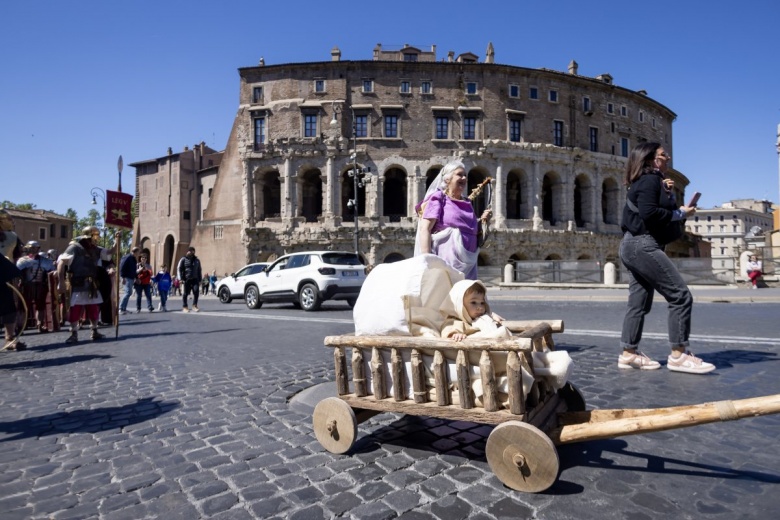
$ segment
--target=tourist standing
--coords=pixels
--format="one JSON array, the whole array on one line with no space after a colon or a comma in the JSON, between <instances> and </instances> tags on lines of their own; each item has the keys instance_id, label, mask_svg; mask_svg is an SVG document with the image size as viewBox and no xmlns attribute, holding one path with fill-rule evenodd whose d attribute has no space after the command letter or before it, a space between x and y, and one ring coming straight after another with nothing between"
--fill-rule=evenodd
<instances>
[{"instance_id":1,"label":"tourist standing","mask_svg":"<svg viewBox=\"0 0 780 520\"><path fill-rule=\"evenodd\" d=\"M195 248L191 246L187 250L185 256L180 259L177 270L180 280L184 283L183 296L183 303L182 312L189 312L188 300L191 291L193 294L193 311L198 312L199 287L202 279L202 271L200 261L195 254Z\"/></svg>"}]
</instances>

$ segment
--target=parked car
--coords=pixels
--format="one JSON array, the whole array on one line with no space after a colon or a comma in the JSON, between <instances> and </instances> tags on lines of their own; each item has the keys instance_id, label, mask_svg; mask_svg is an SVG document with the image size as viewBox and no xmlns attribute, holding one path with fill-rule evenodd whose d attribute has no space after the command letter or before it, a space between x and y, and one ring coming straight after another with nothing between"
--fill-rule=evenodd
<instances>
[{"instance_id":1,"label":"parked car","mask_svg":"<svg viewBox=\"0 0 780 520\"><path fill-rule=\"evenodd\" d=\"M356 253L333 251L312 251L286 255L273 262L265 271L248 277L244 290L244 299L247 306L252 309L260 308L264 302L290 302L307 311L316 311L325 300L344 300L353 308L366 276L366 270Z\"/></svg>"},{"instance_id":2,"label":"parked car","mask_svg":"<svg viewBox=\"0 0 780 520\"><path fill-rule=\"evenodd\" d=\"M244 293L245 285L249 276L259 274L270 264L265 262L250 264L244 267L237 272L230 275L220 280L217 284L217 292L220 302L225 303L229 303L234 299L244 299Z\"/></svg>"}]
</instances>

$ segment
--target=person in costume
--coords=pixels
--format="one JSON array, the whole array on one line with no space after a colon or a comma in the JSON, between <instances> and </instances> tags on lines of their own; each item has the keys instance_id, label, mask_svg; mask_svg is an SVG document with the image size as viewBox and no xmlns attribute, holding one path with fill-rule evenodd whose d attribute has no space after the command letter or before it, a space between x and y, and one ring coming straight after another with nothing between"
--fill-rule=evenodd
<instances>
[{"instance_id":1,"label":"person in costume","mask_svg":"<svg viewBox=\"0 0 780 520\"><path fill-rule=\"evenodd\" d=\"M503 318L491 312L486 296L488 291L481 281L467 279L455 283L449 293L449 297L443 302L440 310L442 314L446 316L441 332L442 338L450 338L457 342L462 341L468 337L481 338L511 338L511 332L502 325Z\"/></svg>"},{"instance_id":2,"label":"person in costume","mask_svg":"<svg viewBox=\"0 0 780 520\"><path fill-rule=\"evenodd\" d=\"M467 183L467 174L464 164L459 161L453 161L445 165L431 184L422 202L415 207L420 216L415 243L415 255L431 253L440 257L451 266L464 274L467 279L476 280L480 240L479 221L488 223L492 212L487 208L478 221L470 200L466 197Z\"/></svg>"},{"instance_id":3,"label":"person in costume","mask_svg":"<svg viewBox=\"0 0 780 520\"><path fill-rule=\"evenodd\" d=\"M70 299L69 319L71 334L65 341L69 344L78 343L78 335L79 321L84 311L91 326L91 334L90 339L94 341L106 337L98 331L98 324L100 309L103 300L98 287L97 263L102 251L96 243L93 226L83 229L83 235L75 238L68 246L58 260L57 268L58 272L58 293L65 294L66 266L67 268L67 282L71 290ZM111 258L106 254L103 260L107 260Z\"/></svg>"},{"instance_id":4,"label":"person in costume","mask_svg":"<svg viewBox=\"0 0 780 520\"><path fill-rule=\"evenodd\" d=\"M40 244L36 241L29 241L27 244L28 254L20 258L17 262L17 267L23 272L22 283L22 291L28 308L29 318L35 319L38 332L49 332L45 325L46 301L49 289L48 273L54 270L54 263L40 252Z\"/></svg>"}]
</instances>

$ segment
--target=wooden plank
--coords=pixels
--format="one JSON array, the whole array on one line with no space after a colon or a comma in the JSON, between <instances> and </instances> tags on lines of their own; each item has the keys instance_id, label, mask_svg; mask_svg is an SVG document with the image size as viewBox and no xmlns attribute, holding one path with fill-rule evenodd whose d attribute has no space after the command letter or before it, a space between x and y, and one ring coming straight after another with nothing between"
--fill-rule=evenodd
<instances>
[{"instance_id":1,"label":"wooden plank","mask_svg":"<svg viewBox=\"0 0 780 520\"><path fill-rule=\"evenodd\" d=\"M495 373L492 361L488 352L483 350L481 354L479 364L483 395L482 396L484 409L489 412L498 410L498 403Z\"/></svg>"},{"instance_id":2,"label":"wooden plank","mask_svg":"<svg viewBox=\"0 0 780 520\"><path fill-rule=\"evenodd\" d=\"M474 408L474 397L471 387L468 358L462 350L458 352L456 359L456 370L459 395L459 401L461 408L466 409Z\"/></svg>"},{"instance_id":3,"label":"wooden plank","mask_svg":"<svg viewBox=\"0 0 780 520\"><path fill-rule=\"evenodd\" d=\"M426 416L457 421L468 421L478 423L497 425L507 421L524 421L526 416L513 414L504 408L493 412L486 412L481 408L476 408L465 410L456 405L439 406L436 402L415 403L410 400L402 402L397 402L390 398L379 401L358 397L353 394L338 396L354 408L368 409L383 412L405 414L417 416Z\"/></svg>"},{"instance_id":4,"label":"wooden plank","mask_svg":"<svg viewBox=\"0 0 780 520\"><path fill-rule=\"evenodd\" d=\"M356 396L365 396L368 394L367 389L367 384L364 367L362 349L352 349L352 361L353 383Z\"/></svg>"},{"instance_id":5,"label":"wooden plank","mask_svg":"<svg viewBox=\"0 0 780 520\"><path fill-rule=\"evenodd\" d=\"M674 429L715 422L780 413L780 394L732 401L723 401L661 409L657 413L643 409L641 415L635 416L628 415L612 420L603 420L592 423L574 424L563 425L550 431L550 437L554 443L561 444L618 437L629 435ZM568 414L562 414L563 418Z\"/></svg>"},{"instance_id":6,"label":"wooden plank","mask_svg":"<svg viewBox=\"0 0 780 520\"><path fill-rule=\"evenodd\" d=\"M398 349L395 348L391 350L391 362L393 386L393 394L396 401L402 401L406 399L406 393L405 370L404 362Z\"/></svg>"},{"instance_id":7,"label":"wooden plank","mask_svg":"<svg viewBox=\"0 0 780 520\"><path fill-rule=\"evenodd\" d=\"M509 352L507 362L507 372L509 395L509 408L512 413L517 414L525 414L525 402L522 379L522 368L518 354L515 352Z\"/></svg>"},{"instance_id":8,"label":"wooden plank","mask_svg":"<svg viewBox=\"0 0 780 520\"><path fill-rule=\"evenodd\" d=\"M564 332L564 324L563 320L505 320L502 324L514 333L521 333L533 328L541 324L545 324L549 325L552 333L560 333Z\"/></svg>"},{"instance_id":9,"label":"wooden plank","mask_svg":"<svg viewBox=\"0 0 780 520\"><path fill-rule=\"evenodd\" d=\"M384 372L384 362L380 351L376 346L372 350L372 356L370 364L372 376L372 386L374 398L378 400L384 399L386 396L386 392Z\"/></svg>"},{"instance_id":10,"label":"wooden plank","mask_svg":"<svg viewBox=\"0 0 780 520\"><path fill-rule=\"evenodd\" d=\"M437 404L440 406L446 406L450 404L450 396L447 364L441 351L437 350L434 354L433 364L432 365L431 370L434 376L436 393Z\"/></svg>"},{"instance_id":11,"label":"wooden plank","mask_svg":"<svg viewBox=\"0 0 780 520\"><path fill-rule=\"evenodd\" d=\"M336 376L337 390L337 394L341 395L349 393L348 378L345 350L342 346L338 348L334 349L334 359Z\"/></svg>"},{"instance_id":12,"label":"wooden plank","mask_svg":"<svg viewBox=\"0 0 780 520\"><path fill-rule=\"evenodd\" d=\"M419 404L427 402L426 378L425 373L425 368L421 352L414 348L411 353L412 382L414 402Z\"/></svg>"},{"instance_id":13,"label":"wooden plank","mask_svg":"<svg viewBox=\"0 0 780 520\"><path fill-rule=\"evenodd\" d=\"M451 340L422 337L398 336L344 336L327 336L324 341L326 347L345 347L362 349L375 347L384 348L413 349L423 349L447 351L470 350L486 350L491 352L532 350L532 338L516 337L505 339L467 339L462 342L455 342Z\"/></svg>"}]
</instances>

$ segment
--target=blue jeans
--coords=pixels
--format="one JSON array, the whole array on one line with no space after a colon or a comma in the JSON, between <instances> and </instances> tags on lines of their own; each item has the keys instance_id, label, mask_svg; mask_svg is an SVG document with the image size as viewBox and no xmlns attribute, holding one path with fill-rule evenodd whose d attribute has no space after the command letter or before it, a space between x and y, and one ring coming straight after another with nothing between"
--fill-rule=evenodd
<instances>
[{"instance_id":1,"label":"blue jeans","mask_svg":"<svg viewBox=\"0 0 780 520\"><path fill-rule=\"evenodd\" d=\"M134 279L130 278L122 278L122 282L124 286L125 293L123 296L119 306L120 311L126 311L128 303L134 291Z\"/></svg>"},{"instance_id":2,"label":"blue jeans","mask_svg":"<svg viewBox=\"0 0 780 520\"><path fill-rule=\"evenodd\" d=\"M154 310L151 297L151 285L136 285L137 303L137 309L139 313L141 309L142 297L142 293L145 294L147 302L147 306L149 310Z\"/></svg>"},{"instance_id":3,"label":"blue jeans","mask_svg":"<svg viewBox=\"0 0 780 520\"><path fill-rule=\"evenodd\" d=\"M626 232L620 246L620 257L629 274L629 293L627 310L624 318L620 344L623 349L637 348L641 339L645 315L650 312L652 306L654 291L658 291L668 302L668 334L671 347L687 348L689 344L693 298L685 283L676 268L653 237L648 235L633 236Z\"/></svg>"},{"instance_id":4,"label":"blue jeans","mask_svg":"<svg viewBox=\"0 0 780 520\"><path fill-rule=\"evenodd\" d=\"M158 289L159 299L160 297L160 303L162 308L165 309L166 307L168 296L168 290L162 290Z\"/></svg>"}]
</instances>

